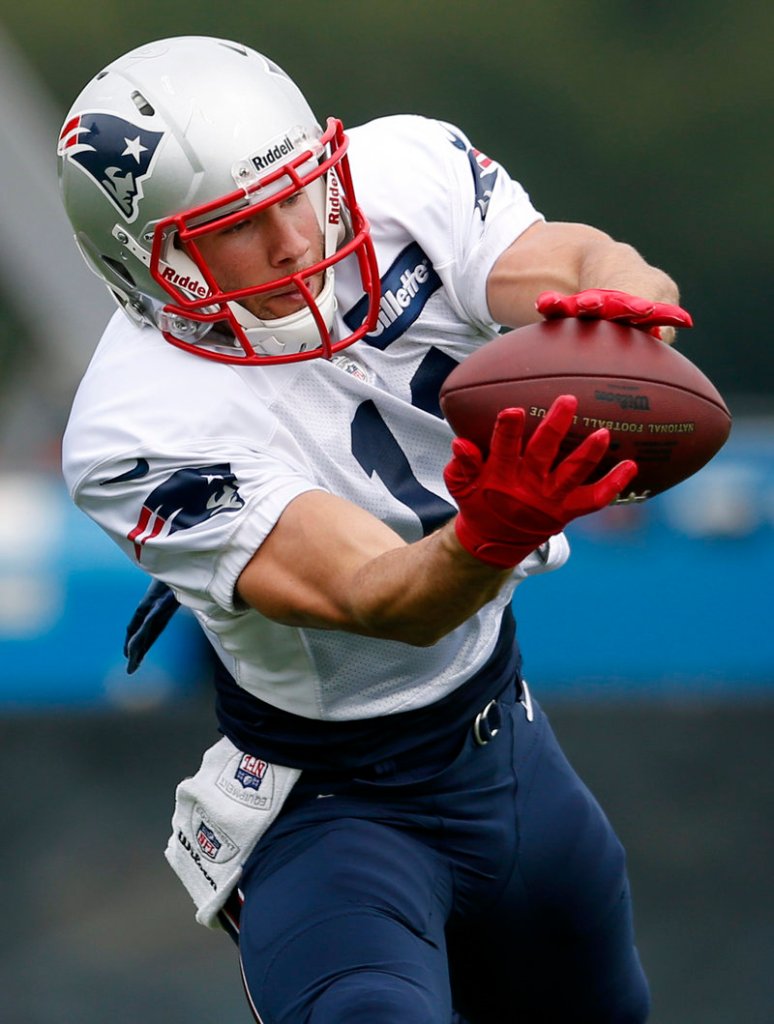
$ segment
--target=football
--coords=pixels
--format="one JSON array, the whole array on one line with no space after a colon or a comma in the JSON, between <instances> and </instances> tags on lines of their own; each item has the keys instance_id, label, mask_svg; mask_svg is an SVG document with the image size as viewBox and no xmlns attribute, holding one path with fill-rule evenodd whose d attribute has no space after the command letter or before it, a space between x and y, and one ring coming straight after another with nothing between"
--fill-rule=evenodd
<instances>
[{"instance_id":1,"label":"football","mask_svg":"<svg viewBox=\"0 0 774 1024\"><path fill-rule=\"evenodd\" d=\"M638 473L618 502L640 501L669 489L698 471L721 449L731 430L731 415L721 395L702 371L683 354L643 331L604 320L565 319L544 321L513 330L482 346L451 372L441 387L440 408L456 435L472 440L485 453L498 411L508 407L522 407L526 413L525 437L530 437L557 395L574 394L579 402L573 426L560 451L560 458L596 429L606 426L611 436L610 449L597 474L601 475L622 459L634 459L638 465Z\"/></svg>"}]
</instances>

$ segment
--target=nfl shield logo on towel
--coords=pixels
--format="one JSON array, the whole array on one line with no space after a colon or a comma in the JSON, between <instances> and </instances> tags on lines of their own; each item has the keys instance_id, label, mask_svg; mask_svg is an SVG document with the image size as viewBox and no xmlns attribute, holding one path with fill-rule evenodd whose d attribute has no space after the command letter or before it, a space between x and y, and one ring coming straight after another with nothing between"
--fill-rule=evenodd
<instances>
[{"instance_id":1,"label":"nfl shield logo on towel","mask_svg":"<svg viewBox=\"0 0 774 1024\"><path fill-rule=\"evenodd\" d=\"M266 773L268 767L268 763L257 757L248 754L244 754L237 768L235 777L245 789L259 789Z\"/></svg>"},{"instance_id":2,"label":"nfl shield logo on towel","mask_svg":"<svg viewBox=\"0 0 774 1024\"><path fill-rule=\"evenodd\" d=\"M215 861L222 845L215 832L211 829L202 821L197 829L196 836L197 843L202 853L209 859Z\"/></svg>"},{"instance_id":3,"label":"nfl shield logo on towel","mask_svg":"<svg viewBox=\"0 0 774 1024\"><path fill-rule=\"evenodd\" d=\"M198 851L210 861L222 864L230 860L239 852L240 848L201 804L196 803L193 809L189 834L193 835Z\"/></svg>"},{"instance_id":4,"label":"nfl shield logo on towel","mask_svg":"<svg viewBox=\"0 0 774 1024\"><path fill-rule=\"evenodd\" d=\"M272 807L274 786L274 768L270 763L257 756L237 751L224 767L216 781L217 787L233 801L256 810L267 811Z\"/></svg>"}]
</instances>

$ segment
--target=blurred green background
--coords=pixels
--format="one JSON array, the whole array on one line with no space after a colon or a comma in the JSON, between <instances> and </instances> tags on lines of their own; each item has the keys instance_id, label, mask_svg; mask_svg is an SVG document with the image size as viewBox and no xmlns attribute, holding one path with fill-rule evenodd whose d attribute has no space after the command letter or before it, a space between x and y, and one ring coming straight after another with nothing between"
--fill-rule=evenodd
<instances>
[{"instance_id":1,"label":"blurred green background","mask_svg":"<svg viewBox=\"0 0 774 1024\"><path fill-rule=\"evenodd\" d=\"M79 374L96 340L89 324L104 321L111 309L96 281L64 283L80 257L56 241L67 234L53 191L58 125L78 91L110 59L142 42L165 35L206 34L235 38L267 52L297 80L321 119L334 113L346 126L389 112L425 113L458 123L481 150L505 164L548 218L587 221L636 246L650 261L668 269L697 327L679 338L680 348L716 382L740 424L754 425L756 438L774 436L774 346L769 339L774 214L770 200L774 144L774 9L752 0L543 0L543 3L84 1L69 6L51 0L0 1L0 578L11 555L40 550L42 500L32 508L20 496L17 473L58 474L58 439ZM772 666L770 685L735 700L733 684L720 697L703 700L677 687L649 700L646 684L606 702L586 702L587 690L544 699L570 755L600 797L629 849L642 951L655 991L654 1024L773 1024L771 845L774 646L768 568L771 558L774 487L759 491L747 534L727 508L720 534L700 550L701 564L713 567L700 586L718 621L700 607L688 627L674 596L682 564L694 565L695 541L677 531L692 559L670 554L676 579L661 578L647 592L649 604L634 622L629 664L636 665L639 648L657 662L663 632L692 650L724 647L734 663L735 628L723 629L724 609L755 623L744 644ZM185 897L162 859L174 782L194 769L203 746L215 737L204 688L143 703L142 679L130 699L125 679L109 708L0 713L0 799L3 801L9 868L6 928L0 941L0 1018L7 1023L247 1021L236 963L228 942L195 926ZM662 535L641 526L573 578L590 608L623 603L611 583L615 559L625 558L633 601ZM81 613L82 633L69 626L61 674L80 673L98 641L114 646L120 661L120 630L114 638ZM524 646L531 657L572 661L573 642L551 641L551 598L534 604L543 617L543 635L527 629ZM627 643L595 619L587 630L587 657L604 663L610 643ZM87 539L64 517L55 545L93 557ZM3 622L18 611L20 588L9 569L7 594L0 585L0 642ZM137 574L114 618L124 622L144 584ZM9 671L0 659L0 693Z\"/></svg>"},{"instance_id":2,"label":"blurred green background","mask_svg":"<svg viewBox=\"0 0 774 1024\"><path fill-rule=\"evenodd\" d=\"M210 4L195 0L136 0L132 4L80 0L77 6L34 0L21 4L3 0L0 21L39 75L61 116L88 79L108 60L150 38L191 33L215 34L238 39L268 52L297 79L321 118L334 113L350 126L378 114L405 110L427 113L457 122L483 151L507 165L548 218L588 221L638 246L649 260L668 269L681 285L684 304L694 313L697 328L680 340L684 353L699 361L737 411L771 409L774 362L768 315L774 211L770 200L774 142L774 77L771 54L774 26L773 8L750 0L673 0L498 2L324 2ZM19 310L6 312L0 347L0 377L7 386L29 318Z\"/></svg>"}]
</instances>

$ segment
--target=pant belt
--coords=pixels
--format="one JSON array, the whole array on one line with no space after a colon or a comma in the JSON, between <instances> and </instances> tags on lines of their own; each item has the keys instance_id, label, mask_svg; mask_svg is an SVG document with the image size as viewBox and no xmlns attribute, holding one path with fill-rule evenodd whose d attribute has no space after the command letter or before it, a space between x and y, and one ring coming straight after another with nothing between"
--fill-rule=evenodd
<instances>
[{"instance_id":1,"label":"pant belt","mask_svg":"<svg viewBox=\"0 0 774 1024\"><path fill-rule=\"evenodd\" d=\"M502 713L498 699L493 699L476 715L473 725L473 733L475 741L479 746L485 746L499 733L502 723ZM522 679L520 685L521 692L519 698L519 702L524 707L527 720L532 723L534 716L534 711L530 694L526 681Z\"/></svg>"}]
</instances>

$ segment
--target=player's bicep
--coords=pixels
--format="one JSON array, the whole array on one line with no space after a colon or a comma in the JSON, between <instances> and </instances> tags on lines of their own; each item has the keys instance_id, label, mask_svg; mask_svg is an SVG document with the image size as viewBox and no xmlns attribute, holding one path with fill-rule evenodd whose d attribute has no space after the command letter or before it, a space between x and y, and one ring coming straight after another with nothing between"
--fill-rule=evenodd
<instances>
[{"instance_id":1,"label":"player's bicep","mask_svg":"<svg viewBox=\"0 0 774 1024\"><path fill-rule=\"evenodd\" d=\"M288 504L272 530L247 564L238 579L236 589L241 600L269 618L288 625L367 632L357 617L357 596L363 584L362 571L368 563L386 551L405 546L405 542L380 520L350 502L325 492L313 490L301 494Z\"/></svg>"}]
</instances>

